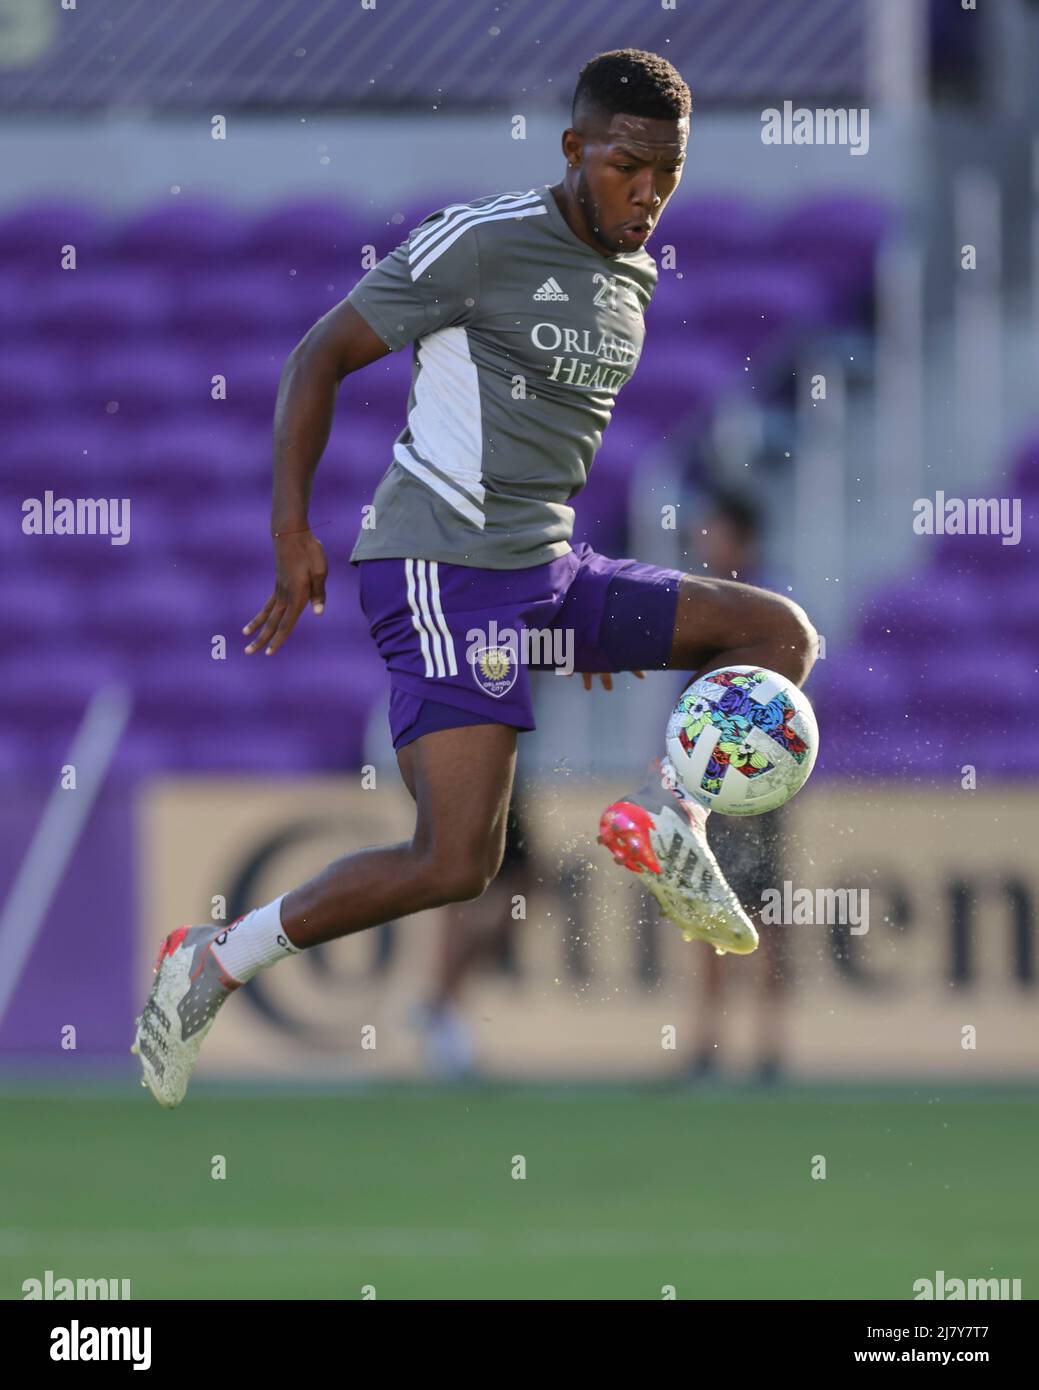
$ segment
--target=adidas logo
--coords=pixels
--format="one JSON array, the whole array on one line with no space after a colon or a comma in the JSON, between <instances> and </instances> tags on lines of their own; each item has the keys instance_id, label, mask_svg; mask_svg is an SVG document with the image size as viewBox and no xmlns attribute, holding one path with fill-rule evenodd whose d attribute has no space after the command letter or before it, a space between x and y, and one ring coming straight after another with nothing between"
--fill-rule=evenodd
<instances>
[{"instance_id":1,"label":"adidas logo","mask_svg":"<svg viewBox=\"0 0 1039 1390\"><path fill-rule=\"evenodd\" d=\"M699 882L695 884L695 890L703 892L710 878L710 866L704 861L697 847L690 848L681 864L679 860L684 844L683 836L675 831L666 852L661 856L661 868L663 877L674 881L680 889L693 889L696 873L700 869Z\"/></svg>"},{"instance_id":2,"label":"adidas logo","mask_svg":"<svg viewBox=\"0 0 1039 1390\"><path fill-rule=\"evenodd\" d=\"M549 277L532 296L534 301L569 301L569 295L563 291L555 277Z\"/></svg>"}]
</instances>

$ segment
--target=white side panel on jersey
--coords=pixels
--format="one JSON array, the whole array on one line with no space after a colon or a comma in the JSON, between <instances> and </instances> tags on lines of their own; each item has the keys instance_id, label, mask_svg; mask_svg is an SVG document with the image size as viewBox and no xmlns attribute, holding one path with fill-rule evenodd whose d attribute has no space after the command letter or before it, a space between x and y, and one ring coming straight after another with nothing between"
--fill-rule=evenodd
<instances>
[{"instance_id":1,"label":"white side panel on jersey","mask_svg":"<svg viewBox=\"0 0 1039 1390\"><path fill-rule=\"evenodd\" d=\"M417 476L462 514L482 528L485 522L483 507L485 489L481 480L483 439L478 374L470 355L466 329L449 326L421 340L418 346L419 370L415 383L415 401L408 418L415 453L450 479L450 484L419 463L405 446L395 447L396 462Z\"/></svg>"},{"instance_id":2,"label":"white side panel on jersey","mask_svg":"<svg viewBox=\"0 0 1039 1390\"><path fill-rule=\"evenodd\" d=\"M485 515L467 496L449 485L429 468L414 458L405 446L398 444L394 446L394 458L399 465L444 499L452 508L483 531L486 523Z\"/></svg>"}]
</instances>

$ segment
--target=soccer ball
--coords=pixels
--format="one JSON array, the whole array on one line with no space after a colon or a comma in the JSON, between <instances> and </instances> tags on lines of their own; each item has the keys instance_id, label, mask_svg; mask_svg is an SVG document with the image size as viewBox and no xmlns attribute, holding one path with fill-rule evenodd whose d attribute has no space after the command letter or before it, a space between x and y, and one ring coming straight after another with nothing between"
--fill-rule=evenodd
<instances>
[{"instance_id":1,"label":"soccer ball","mask_svg":"<svg viewBox=\"0 0 1039 1390\"><path fill-rule=\"evenodd\" d=\"M812 707L798 687L776 672L754 666L738 665L716 670L695 681L682 695L669 718L666 737L668 754L685 793L702 805L727 815L744 816L770 811L785 803L806 781L814 765L818 749L818 730Z\"/></svg>"}]
</instances>

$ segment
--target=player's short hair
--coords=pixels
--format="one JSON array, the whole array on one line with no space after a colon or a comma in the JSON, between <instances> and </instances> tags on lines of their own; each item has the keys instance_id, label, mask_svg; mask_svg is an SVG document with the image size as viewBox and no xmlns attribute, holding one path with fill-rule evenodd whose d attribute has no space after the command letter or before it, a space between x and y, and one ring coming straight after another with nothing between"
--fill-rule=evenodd
<instances>
[{"instance_id":1,"label":"player's short hair","mask_svg":"<svg viewBox=\"0 0 1039 1390\"><path fill-rule=\"evenodd\" d=\"M587 62L580 72L573 99L571 119L574 126L586 114L600 114L607 119L618 113L649 118L676 120L689 115L693 109L690 89L675 67L660 54L629 48L600 53Z\"/></svg>"}]
</instances>

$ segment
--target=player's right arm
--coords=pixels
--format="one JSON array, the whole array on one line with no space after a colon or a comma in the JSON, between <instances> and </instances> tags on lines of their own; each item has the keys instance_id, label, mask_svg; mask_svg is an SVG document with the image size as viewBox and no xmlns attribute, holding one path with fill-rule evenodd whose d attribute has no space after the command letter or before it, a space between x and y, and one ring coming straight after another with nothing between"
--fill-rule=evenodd
<instances>
[{"instance_id":1,"label":"player's right arm","mask_svg":"<svg viewBox=\"0 0 1039 1390\"><path fill-rule=\"evenodd\" d=\"M275 554L276 579L273 594L242 632L248 636L257 633L245 650L249 655L264 645L270 655L282 645L308 602L318 614L324 610L327 563L323 548L309 528L308 513L313 476L330 436L338 388L345 376L388 354L391 350L346 299L322 317L291 352L282 371L275 410L272 524Z\"/></svg>"},{"instance_id":2,"label":"player's right arm","mask_svg":"<svg viewBox=\"0 0 1039 1390\"><path fill-rule=\"evenodd\" d=\"M347 297L318 322L291 353L281 375L274 423L274 494L272 516L277 572L274 594L243 631L257 634L246 649L248 655L264 646L270 655L281 646L308 602L317 614L323 611L327 568L323 548L310 531L307 517L313 475L330 435L338 386L347 374L440 328L470 322L479 296L479 249L475 231L463 208L453 207L432 215L362 277Z\"/></svg>"}]
</instances>

